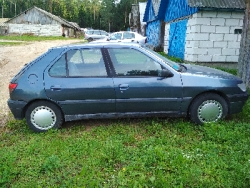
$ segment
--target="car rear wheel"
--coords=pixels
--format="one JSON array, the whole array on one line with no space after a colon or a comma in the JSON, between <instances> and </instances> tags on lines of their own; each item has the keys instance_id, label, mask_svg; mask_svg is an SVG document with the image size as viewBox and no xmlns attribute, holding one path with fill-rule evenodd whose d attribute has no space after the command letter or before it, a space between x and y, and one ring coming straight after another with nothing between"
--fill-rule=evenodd
<instances>
[{"instance_id":1,"label":"car rear wheel","mask_svg":"<svg viewBox=\"0 0 250 188\"><path fill-rule=\"evenodd\" d=\"M44 132L50 129L60 128L63 122L63 117L61 111L55 104L45 101L39 101L33 103L27 108L25 116L27 123L31 129L35 131L36 132Z\"/></svg>"},{"instance_id":2,"label":"car rear wheel","mask_svg":"<svg viewBox=\"0 0 250 188\"><path fill-rule=\"evenodd\" d=\"M207 93L199 96L193 101L190 107L189 112L190 119L194 122L198 124L201 124L215 122L219 121L219 120L224 118L228 113L228 106L225 100L220 95L213 93Z\"/></svg>"},{"instance_id":3,"label":"car rear wheel","mask_svg":"<svg viewBox=\"0 0 250 188\"><path fill-rule=\"evenodd\" d=\"M93 38L88 38L88 40L87 38L88 42L92 42L93 40Z\"/></svg>"}]
</instances>

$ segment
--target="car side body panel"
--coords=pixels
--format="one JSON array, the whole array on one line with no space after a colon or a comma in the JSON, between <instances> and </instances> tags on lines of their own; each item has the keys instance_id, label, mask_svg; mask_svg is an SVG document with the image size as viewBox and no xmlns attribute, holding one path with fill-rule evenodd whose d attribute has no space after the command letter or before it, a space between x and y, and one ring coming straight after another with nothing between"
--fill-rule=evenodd
<instances>
[{"instance_id":1,"label":"car side body panel","mask_svg":"<svg viewBox=\"0 0 250 188\"><path fill-rule=\"evenodd\" d=\"M237 113L241 111L243 106L248 98L248 93L241 90L237 84L242 84L242 80L234 76L224 72L204 67L192 65L183 65L187 69L182 71L170 66L168 62L165 62L154 56L151 52L144 50L137 44L113 43L105 44L90 43L86 44L60 47L53 48L24 67L11 81L11 83L18 83L17 88L11 93L8 102L9 107L16 119L23 119L28 105L34 101L41 100L51 101L59 107L63 113L65 121L96 118L138 117L157 116L187 116L190 105L195 98L200 95L207 92L213 92L223 97L227 103L229 108L229 114ZM102 53L108 75L105 77L64 77L52 78L48 72L50 68L64 53L70 49L80 49L83 48L97 48L102 49ZM157 62L163 67L172 73L172 77L151 76L143 77L118 77L115 73L114 67L108 52L104 50L110 48L130 48L140 51Z\"/></svg>"}]
</instances>

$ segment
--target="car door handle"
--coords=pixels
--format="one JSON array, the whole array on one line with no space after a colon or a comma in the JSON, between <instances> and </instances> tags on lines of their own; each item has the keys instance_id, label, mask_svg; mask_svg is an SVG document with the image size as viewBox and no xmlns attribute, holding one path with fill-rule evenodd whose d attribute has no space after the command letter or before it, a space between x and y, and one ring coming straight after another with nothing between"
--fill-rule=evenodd
<instances>
[{"instance_id":1,"label":"car door handle","mask_svg":"<svg viewBox=\"0 0 250 188\"><path fill-rule=\"evenodd\" d=\"M127 84L120 84L119 87L121 91L125 91L125 90L129 89L129 85Z\"/></svg>"},{"instance_id":2,"label":"car door handle","mask_svg":"<svg viewBox=\"0 0 250 188\"><path fill-rule=\"evenodd\" d=\"M56 86L52 86L49 88L53 91L61 91L61 86L59 85L54 85Z\"/></svg>"}]
</instances>

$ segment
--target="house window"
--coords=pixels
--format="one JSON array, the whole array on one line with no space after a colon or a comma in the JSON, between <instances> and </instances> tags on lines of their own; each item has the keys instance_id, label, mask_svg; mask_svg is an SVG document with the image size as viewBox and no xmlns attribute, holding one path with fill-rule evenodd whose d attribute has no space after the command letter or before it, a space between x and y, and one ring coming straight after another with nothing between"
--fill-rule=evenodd
<instances>
[{"instance_id":1,"label":"house window","mask_svg":"<svg viewBox=\"0 0 250 188\"><path fill-rule=\"evenodd\" d=\"M235 29L234 32L234 34L242 34L242 29Z\"/></svg>"}]
</instances>

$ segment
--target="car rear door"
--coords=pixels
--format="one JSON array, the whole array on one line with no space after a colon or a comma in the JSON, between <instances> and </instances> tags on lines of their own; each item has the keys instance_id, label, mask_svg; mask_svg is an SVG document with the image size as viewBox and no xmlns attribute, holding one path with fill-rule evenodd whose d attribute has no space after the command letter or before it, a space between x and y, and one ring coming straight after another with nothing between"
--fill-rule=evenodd
<instances>
[{"instance_id":1,"label":"car rear door","mask_svg":"<svg viewBox=\"0 0 250 188\"><path fill-rule=\"evenodd\" d=\"M51 66L46 69L44 74L44 78L45 90L48 97L53 100L60 104L63 110L66 115L89 114L115 112L115 93L112 78L109 77L104 63L101 49L93 49L83 49L69 50L64 54Z\"/></svg>"},{"instance_id":2,"label":"car rear door","mask_svg":"<svg viewBox=\"0 0 250 188\"><path fill-rule=\"evenodd\" d=\"M159 74L163 69L167 69L150 57L136 49L128 48L112 48L108 49L113 65L115 73L114 80L114 84L116 95L116 109L118 113L123 112L148 112L152 113L156 112L171 113L178 113L180 110L181 101L182 97L182 86L180 76L177 72L172 77L166 78L162 78Z\"/></svg>"}]
</instances>

